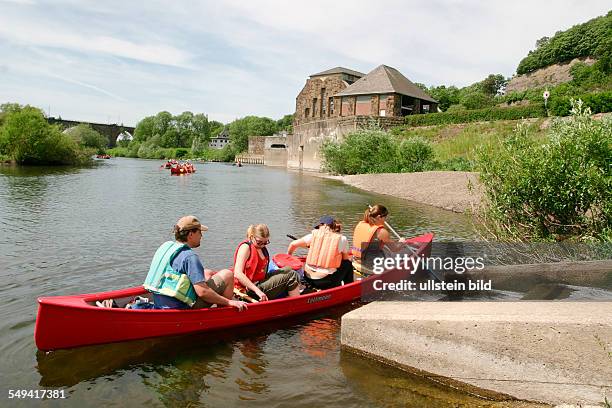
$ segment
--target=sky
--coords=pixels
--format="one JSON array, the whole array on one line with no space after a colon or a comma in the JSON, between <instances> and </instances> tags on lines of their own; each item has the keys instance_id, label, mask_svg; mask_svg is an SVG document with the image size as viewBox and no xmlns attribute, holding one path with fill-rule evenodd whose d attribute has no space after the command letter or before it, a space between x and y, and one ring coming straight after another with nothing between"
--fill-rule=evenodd
<instances>
[{"instance_id":1,"label":"sky","mask_svg":"<svg viewBox=\"0 0 612 408\"><path fill-rule=\"evenodd\" d=\"M461 87L481 80L492 73L512 77L521 59L534 47L537 39L605 14L611 9L609 0L507 1L482 0L374 1L259 1L219 0L215 1L165 0L134 1L96 0L0 0L0 103L13 102L37 106L51 116L97 123L121 123L134 127L139 120L165 110L175 115L185 111L207 114L209 119L226 123L248 115L265 116L275 119L294 112L296 97L311 74L339 66L366 73L383 64L396 68L412 81L432 85L455 85Z\"/></svg>"}]
</instances>

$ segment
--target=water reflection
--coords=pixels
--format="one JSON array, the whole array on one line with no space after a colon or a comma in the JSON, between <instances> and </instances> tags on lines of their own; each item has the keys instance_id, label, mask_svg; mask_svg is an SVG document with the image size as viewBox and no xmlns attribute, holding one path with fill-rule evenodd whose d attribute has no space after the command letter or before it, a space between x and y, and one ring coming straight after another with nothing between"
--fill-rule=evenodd
<instances>
[{"instance_id":1,"label":"water reflection","mask_svg":"<svg viewBox=\"0 0 612 408\"><path fill-rule=\"evenodd\" d=\"M371 406L390 407L424 407L439 408L468 406L473 407L480 407L499 406L498 402L485 400L468 395L453 388L440 384L434 376L427 377L410 373L399 369L386 366L368 358L360 356L345 350L340 353L340 366L352 390Z\"/></svg>"}]
</instances>

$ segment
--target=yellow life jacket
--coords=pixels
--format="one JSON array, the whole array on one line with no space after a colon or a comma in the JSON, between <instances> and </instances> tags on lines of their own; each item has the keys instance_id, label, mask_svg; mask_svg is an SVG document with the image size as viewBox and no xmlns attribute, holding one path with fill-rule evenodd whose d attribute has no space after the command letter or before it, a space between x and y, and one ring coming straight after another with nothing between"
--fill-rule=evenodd
<instances>
[{"instance_id":1,"label":"yellow life jacket","mask_svg":"<svg viewBox=\"0 0 612 408\"><path fill-rule=\"evenodd\" d=\"M376 233L379 229L384 227L377 225L370 225L368 222L360 221L355 228L353 235L353 244L351 248L352 255L356 260L360 260L362 257L362 252L373 239Z\"/></svg>"},{"instance_id":2,"label":"yellow life jacket","mask_svg":"<svg viewBox=\"0 0 612 408\"><path fill-rule=\"evenodd\" d=\"M306 261L306 264L314 267L330 269L339 267L342 260L342 254L339 250L338 247L341 237L340 233L336 233L325 227L321 227L312 231L312 239Z\"/></svg>"}]
</instances>

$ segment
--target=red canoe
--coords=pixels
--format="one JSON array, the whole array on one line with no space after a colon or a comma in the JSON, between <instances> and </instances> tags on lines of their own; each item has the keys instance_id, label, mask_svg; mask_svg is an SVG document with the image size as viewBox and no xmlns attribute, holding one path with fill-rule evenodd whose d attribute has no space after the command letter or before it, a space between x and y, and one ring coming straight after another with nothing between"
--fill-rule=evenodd
<instances>
[{"instance_id":1,"label":"red canoe","mask_svg":"<svg viewBox=\"0 0 612 408\"><path fill-rule=\"evenodd\" d=\"M96 306L96 301L115 299L120 306L136 296L148 294L142 286L107 292L68 296L42 297L37 300L39 304L34 336L37 347L41 350L52 350L154 337L227 329L303 314L352 302L360 298L365 285L371 285L373 279L383 275L374 275L346 285L295 297L250 304L247 311L240 312L235 308L225 307L191 310L136 310L121 308L105 308ZM430 256L433 234L429 233L407 240L415 249L415 256Z\"/></svg>"}]
</instances>

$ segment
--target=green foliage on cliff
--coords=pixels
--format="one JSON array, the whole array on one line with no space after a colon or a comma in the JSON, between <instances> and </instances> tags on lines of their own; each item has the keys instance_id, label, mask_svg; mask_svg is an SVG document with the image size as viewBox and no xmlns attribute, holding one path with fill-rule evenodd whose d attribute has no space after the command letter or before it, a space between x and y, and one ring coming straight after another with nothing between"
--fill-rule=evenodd
<instances>
[{"instance_id":1,"label":"green foliage on cliff","mask_svg":"<svg viewBox=\"0 0 612 408\"><path fill-rule=\"evenodd\" d=\"M69 135L62 133L58 126L49 125L42 111L36 108L29 106L22 107L15 104L2 105L3 110L2 125L0 129L0 154L20 164L56 164L67 165L84 164L90 162L94 150L86 147L76 142Z\"/></svg>"},{"instance_id":2,"label":"green foliage on cliff","mask_svg":"<svg viewBox=\"0 0 612 408\"><path fill-rule=\"evenodd\" d=\"M554 120L546 140L534 140L523 126L519 126L513 136L500 141L495 149L483 147L479 153L477 163L489 202L486 219L491 232L499 238L523 240L560 240L570 238L581 240L612 240L612 123L609 119L601 121L593 120L580 101L573 105L572 117Z\"/></svg>"},{"instance_id":3,"label":"green foliage on cliff","mask_svg":"<svg viewBox=\"0 0 612 408\"><path fill-rule=\"evenodd\" d=\"M550 65L566 62L576 58L591 56L600 60L602 71L609 74L612 54L612 11L606 15L598 17L582 24L576 25L565 31L558 31L552 38L544 37L536 42L536 49L529 52L528 56L521 60L517 69L517 74L525 74Z\"/></svg>"}]
</instances>

